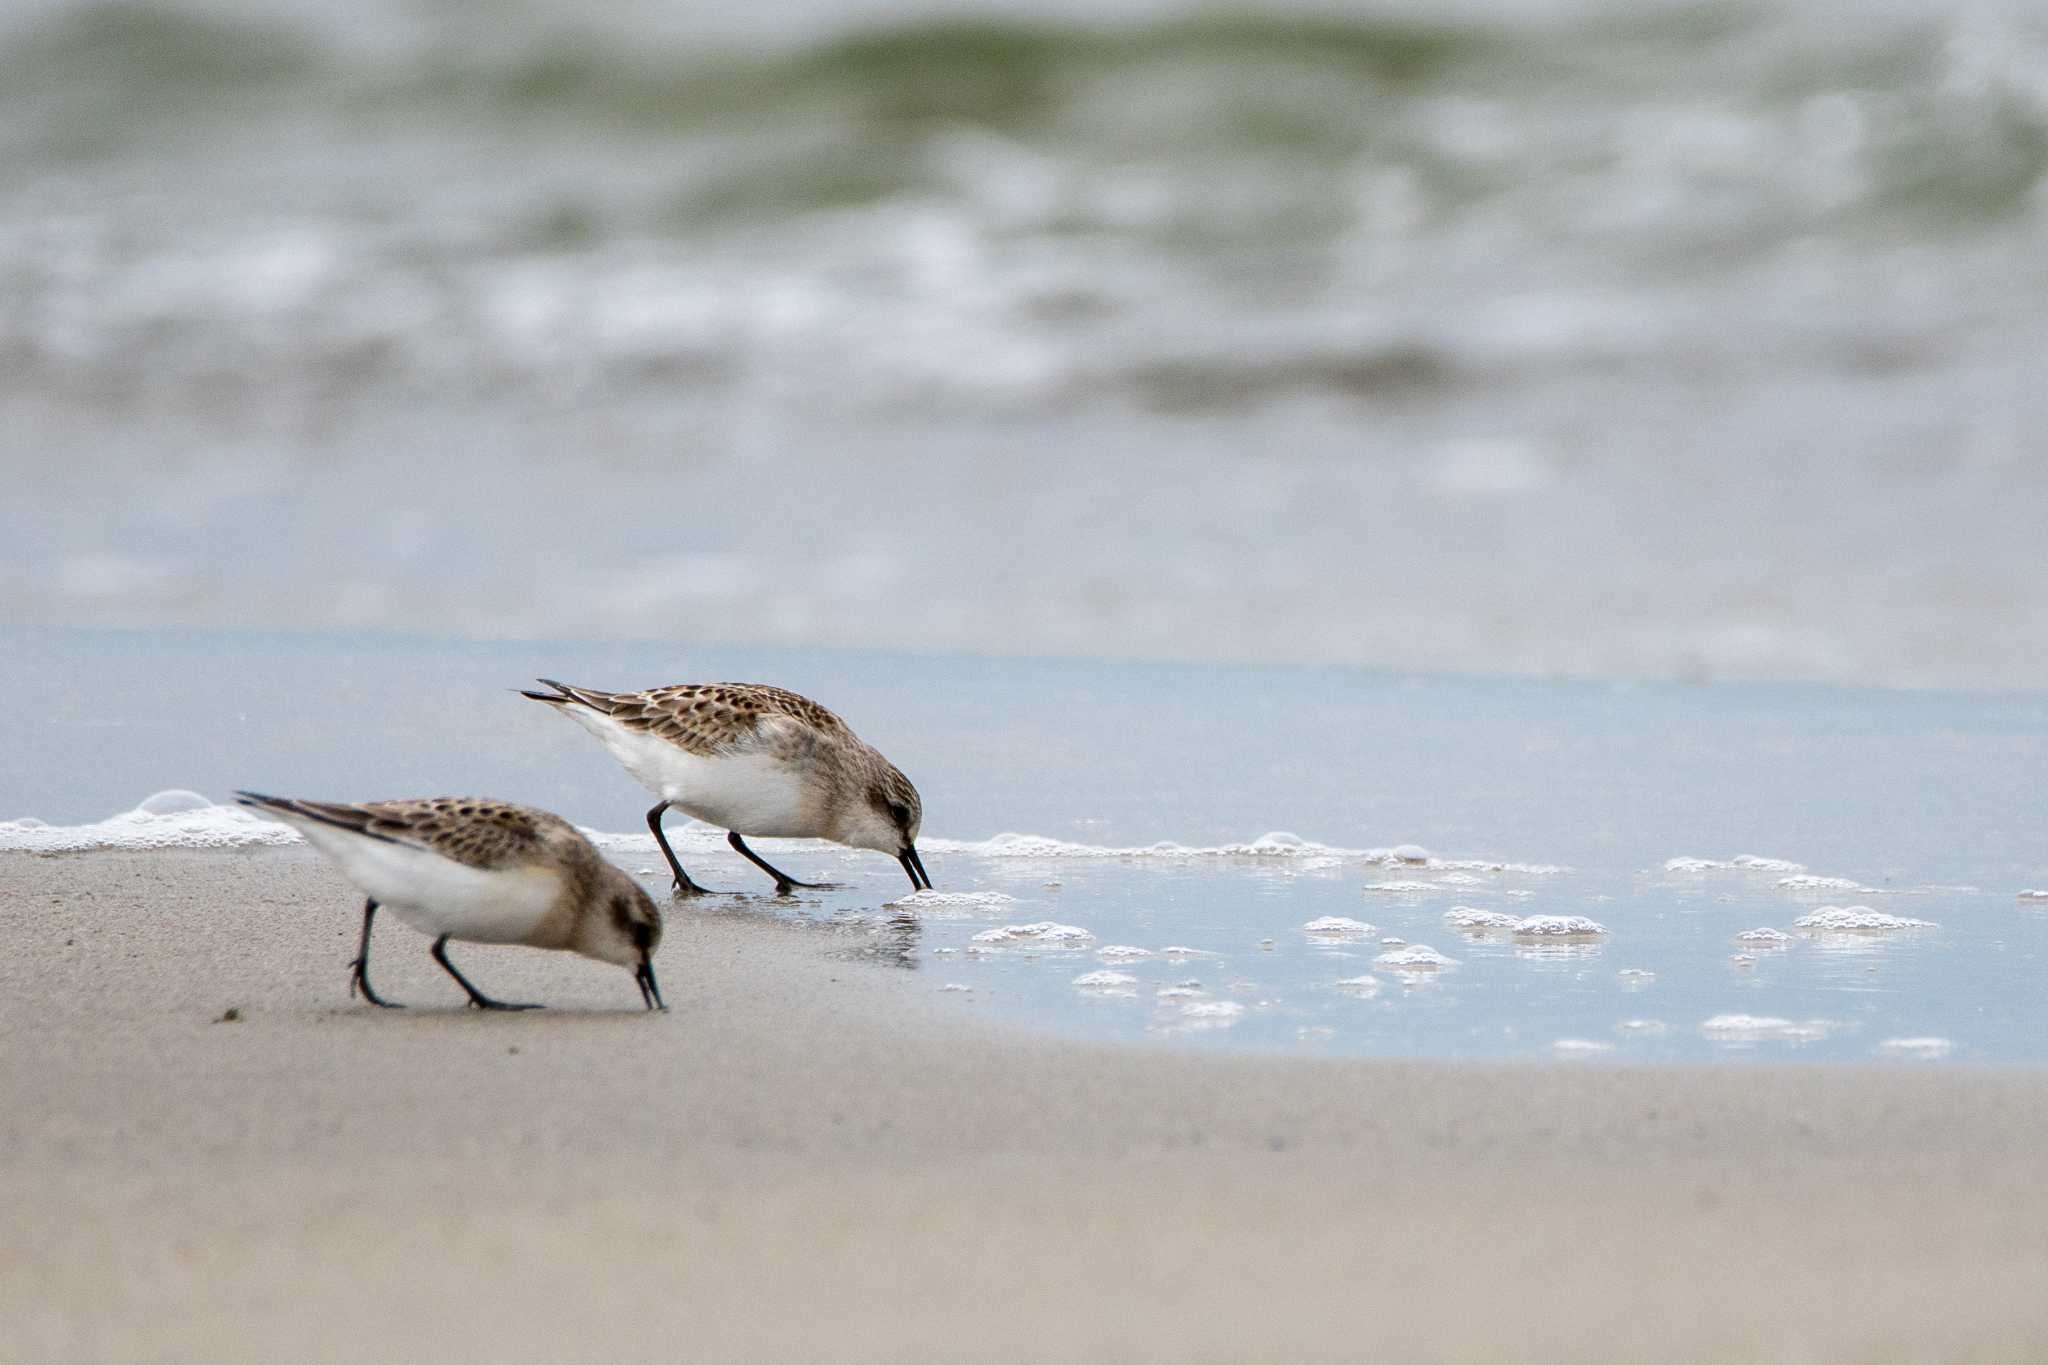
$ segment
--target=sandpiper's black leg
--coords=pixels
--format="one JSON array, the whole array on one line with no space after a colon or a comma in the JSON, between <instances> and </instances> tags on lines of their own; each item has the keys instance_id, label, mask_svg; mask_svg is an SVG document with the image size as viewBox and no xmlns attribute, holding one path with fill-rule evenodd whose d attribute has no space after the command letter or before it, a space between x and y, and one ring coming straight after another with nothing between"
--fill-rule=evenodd
<instances>
[{"instance_id":1,"label":"sandpiper's black leg","mask_svg":"<svg viewBox=\"0 0 2048 1365\"><path fill-rule=\"evenodd\" d=\"M482 994L463 976L446 955L445 948L449 935L443 934L435 940L430 953L468 994L473 1007L489 1010L525 1010L543 1008L536 1004L510 1003L495 1000Z\"/></svg>"},{"instance_id":2,"label":"sandpiper's black leg","mask_svg":"<svg viewBox=\"0 0 2048 1365\"><path fill-rule=\"evenodd\" d=\"M374 899L368 899L365 904L358 957L351 963L351 978L350 991L352 997L359 991L368 1002L380 1008L404 1008L402 1004L387 1001L378 996L372 988L367 975L367 966L374 916L378 907Z\"/></svg>"},{"instance_id":3,"label":"sandpiper's black leg","mask_svg":"<svg viewBox=\"0 0 2048 1365\"><path fill-rule=\"evenodd\" d=\"M674 877L673 892L679 895L690 895L705 894L707 890L691 880L680 864L666 838L662 825L662 818L671 803L663 801L648 811L647 822L668 862Z\"/></svg>"},{"instance_id":4,"label":"sandpiper's black leg","mask_svg":"<svg viewBox=\"0 0 2048 1365\"><path fill-rule=\"evenodd\" d=\"M733 848L773 878L776 883L778 895L789 895L793 888L820 889L830 889L833 883L811 883L798 881L782 873L757 855L747 846L738 832L728 832L728 842Z\"/></svg>"}]
</instances>

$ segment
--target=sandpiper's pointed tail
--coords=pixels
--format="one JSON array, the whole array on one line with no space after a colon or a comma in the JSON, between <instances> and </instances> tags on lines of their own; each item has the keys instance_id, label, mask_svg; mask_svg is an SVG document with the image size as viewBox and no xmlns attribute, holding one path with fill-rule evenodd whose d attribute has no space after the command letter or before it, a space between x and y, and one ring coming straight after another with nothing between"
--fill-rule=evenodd
<instances>
[{"instance_id":1,"label":"sandpiper's pointed tail","mask_svg":"<svg viewBox=\"0 0 2048 1365\"><path fill-rule=\"evenodd\" d=\"M280 797L239 790L235 793L239 804L266 811L288 819L309 820L386 842L400 842L388 835L369 828L375 814L360 807L341 803L322 802Z\"/></svg>"},{"instance_id":2,"label":"sandpiper's pointed tail","mask_svg":"<svg viewBox=\"0 0 2048 1365\"><path fill-rule=\"evenodd\" d=\"M540 677L539 682L555 691L547 693L521 689L521 695L534 700L559 706L582 705L606 714L613 710L617 694L572 686Z\"/></svg>"}]
</instances>

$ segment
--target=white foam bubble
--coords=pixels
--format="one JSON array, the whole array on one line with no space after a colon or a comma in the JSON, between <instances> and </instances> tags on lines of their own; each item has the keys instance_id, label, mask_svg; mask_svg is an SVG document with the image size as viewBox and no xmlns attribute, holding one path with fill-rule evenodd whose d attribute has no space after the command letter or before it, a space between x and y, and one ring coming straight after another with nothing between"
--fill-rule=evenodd
<instances>
[{"instance_id":1,"label":"white foam bubble","mask_svg":"<svg viewBox=\"0 0 2048 1365\"><path fill-rule=\"evenodd\" d=\"M1608 931L1605 926L1585 916L1573 915L1540 914L1523 918L1514 926L1513 933L1520 938L1592 938L1606 935Z\"/></svg>"},{"instance_id":2,"label":"white foam bubble","mask_svg":"<svg viewBox=\"0 0 2048 1365\"><path fill-rule=\"evenodd\" d=\"M209 809L216 805L208 797L187 789L168 789L151 795L138 804L136 811L155 816L175 814Z\"/></svg>"},{"instance_id":3,"label":"white foam bubble","mask_svg":"<svg viewBox=\"0 0 2048 1365\"><path fill-rule=\"evenodd\" d=\"M1107 945L1097 950L1097 956L1106 961L1134 961L1155 956L1150 949L1128 945Z\"/></svg>"},{"instance_id":4,"label":"white foam bubble","mask_svg":"<svg viewBox=\"0 0 2048 1365\"><path fill-rule=\"evenodd\" d=\"M99 851L141 851L179 849L213 850L285 846L302 842L296 830L239 806L219 806L198 794L180 788L152 794L135 808L94 823L69 826L50 825L34 817L0 823L0 850L47 854Z\"/></svg>"},{"instance_id":5,"label":"white foam bubble","mask_svg":"<svg viewBox=\"0 0 2048 1365\"><path fill-rule=\"evenodd\" d=\"M980 932L973 936L972 943L993 948L1016 946L1074 948L1083 946L1094 939L1094 935L1083 928L1046 921L1005 926Z\"/></svg>"},{"instance_id":6,"label":"white foam bubble","mask_svg":"<svg viewBox=\"0 0 2048 1365\"><path fill-rule=\"evenodd\" d=\"M1123 994L1134 994L1139 983L1138 978L1127 973L1108 970L1100 970L1083 974L1074 978L1071 984L1074 988L1086 991Z\"/></svg>"},{"instance_id":7,"label":"white foam bubble","mask_svg":"<svg viewBox=\"0 0 2048 1365\"><path fill-rule=\"evenodd\" d=\"M1797 1022L1780 1017L1729 1013L1711 1017L1698 1025L1702 1036L1719 1041L1745 1042L1768 1041L1807 1042L1827 1036L1834 1026L1827 1020L1812 1020Z\"/></svg>"},{"instance_id":8,"label":"white foam bubble","mask_svg":"<svg viewBox=\"0 0 2048 1365\"><path fill-rule=\"evenodd\" d=\"M1381 984L1378 979L1369 975L1363 975L1340 980L1335 983L1336 988L1349 994L1363 998L1374 996L1381 990Z\"/></svg>"},{"instance_id":9,"label":"white foam bubble","mask_svg":"<svg viewBox=\"0 0 2048 1365\"><path fill-rule=\"evenodd\" d=\"M2024 901L2048 901L2048 889L2028 889L2020 891L2017 895L2017 899Z\"/></svg>"},{"instance_id":10,"label":"white foam bubble","mask_svg":"<svg viewBox=\"0 0 2048 1365\"><path fill-rule=\"evenodd\" d=\"M1585 1058L1609 1054L1615 1052L1615 1045L1607 1041L1572 1038L1560 1038L1550 1044L1553 1054L1562 1058Z\"/></svg>"},{"instance_id":11,"label":"white foam bubble","mask_svg":"<svg viewBox=\"0 0 2048 1365\"><path fill-rule=\"evenodd\" d=\"M950 915L998 911L1017 903L1015 897L995 892L950 892L925 889L906 894L885 903L885 907L914 911L920 914Z\"/></svg>"},{"instance_id":12,"label":"white foam bubble","mask_svg":"<svg viewBox=\"0 0 2048 1365\"><path fill-rule=\"evenodd\" d=\"M1771 927L1760 927L1741 932L1736 935L1733 941L1755 947L1782 947L1793 941L1793 935Z\"/></svg>"},{"instance_id":13,"label":"white foam bubble","mask_svg":"<svg viewBox=\"0 0 2048 1365\"><path fill-rule=\"evenodd\" d=\"M1319 917L1299 926L1303 932L1313 936L1328 938L1361 938L1377 932L1374 925L1352 918L1332 915Z\"/></svg>"},{"instance_id":14,"label":"white foam bubble","mask_svg":"<svg viewBox=\"0 0 2048 1365\"><path fill-rule=\"evenodd\" d=\"M939 988L943 992L972 992L974 988L970 985L958 983L946 983Z\"/></svg>"},{"instance_id":15,"label":"white foam bubble","mask_svg":"<svg viewBox=\"0 0 2048 1365\"><path fill-rule=\"evenodd\" d=\"M1775 883L1779 888L1794 891L1868 891L1872 890L1850 879L1809 874L1782 877Z\"/></svg>"},{"instance_id":16,"label":"white foam bubble","mask_svg":"<svg viewBox=\"0 0 2048 1365\"><path fill-rule=\"evenodd\" d=\"M1805 871L1804 865L1790 860L1744 854L1731 859L1731 865L1739 869L1757 871L1795 873Z\"/></svg>"},{"instance_id":17,"label":"white foam bubble","mask_svg":"<svg viewBox=\"0 0 2048 1365\"><path fill-rule=\"evenodd\" d=\"M1245 1013L1245 1005L1235 1001L1204 1001L1184 1004L1179 1011L1183 1017L1192 1019L1233 1020Z\"/></svg>"},{"instance_id":18,"label":"white foam bubble","mask_svg":"<svg viewBox=\"0 0 2048 1365\"><path fill-rule=\"evenodd\" d=\"M1088 844L1041 835L1008 832L980 840L927 839L920 842L925 851L990 858L1165 859L1222 858L1372 858L1378 851L1346 849L1310 841L1284 831L1274 831L1245 842L1203 847L1164 841L1144 846L1109 846Z\"/></svg>"},{"instance_id":19,"label":"white foam bubble","mask_svg":"<svg viewBox=\"0 0 2048 1365\"><path fill-rule=\"evenodd\" d=\"M1510 913L1457 905L1445 913L1443 919L1447 925L1463 933L1473 935L1512 931L1524 918Z\"/></svg>"},{"instance_id":20,"label":"white foam bubble","mask_svg":"<svg viewBox=\"0 0 2048 1365\"><path fill-rule=\"evenodd\" d=\"M1745 854L1722 860L1685 856L1671 858L1664 863L1664 870L1671 873L1694 874L1722 870L1735 870L1761 872L1797 873L1805 871L1804 865L1790 860Z\"/></svg>"},{"instance_id":21,"label":"white foam bubble","mask_svg":"<svg viewBox=\"0 0 2048 1365\"><path fill-rule=\"evenodd\" d=\"M1557 875L1570 870L1562 866L1483 859L1439 859L1416 845L1403 845L1392 848L1350 848L1315 842L1285 831L1274 831L1246 841L1213 846L1193 846L1167 840L1144 846L1095 845L1040 835L1009 832L978 840L927 838L920 841L925 852L992 858L1157 859L1251 858L1304 860L1304 865L1323 869L1347 860L1382 866L1426 867L1443 872L1503 872L1527 875Z\"/></svg>"},{"instance_id":22,"label":"white foam bubble","mask_svg":"<svg viewBox=\"0 0 2048 1365\"><path fill-rule=\"evenodd\" d=\"M1924 1036L1886 1039L1879 1043L1875 1049L1879 1054L1892 1057L1934 1060L1949 1056L1955 1050L1953 1041L1945 1037Z\"/></svg>"},{"instance_id":23,"label":"white foam bubble","mask_svg":"<svg viewBox=\"0 0 2048 1365\"><path fill-rule=\"evenodd\" d=\"M1647 1037L1660 1037L1668 1034L1668 1028L1665 1022L1657 1019L1639 1018L1632 1018L1620 1021L1616 1025L1616 1031L1626 1036Z\"/></svg>"},{"instance_id":24,"label":"white foam bubble","mask_svg":"<svg viewBox=\"0 0 2048 1365\"><path fill-rule=\"evenodd\" d=\"M1374 960L1375 967L1404 972L1431 972L1454 966L1456 962L1428 945L1414 944L1379 954Z\"/></svg>"},{"instance_id":25,"label":"white foam bubble","mask_svg":"<svg viewBox=\"0 0 2048 1365\"><path fill-rule=\"evenodd\" d=\"M1169 961L1183 961L1190 958L1218 958L1220 954L1187 946L1169 945L1160 951Z\"/></svg>"},{"instance_id":26,"label":"white foam bubble","mask_svg":"<svg viewBox=\"0 0 2048 1365\"><path fill-rule=\"evenodd\" d=\"M1383 883L1368 884L1361 888L1365 893L1380 893L1404 895L1417 895L1433 893L1443 888L1433 884L1415 881L1392 881Z\"/></svg>"},{"instance_id":27,"label":"white foam bubble","mask_svg":"<svg viewBox=\"0 0 2048 1365\"><path fill-rule=\"evenodd\" d=\"M1825 906L1795 921L1793 927L1820 932L1878 933L1905 930L1938 928L1937 924L1926 920L1897 916L1877 911L1867 906Z\"/></svg>"}]
</instances>

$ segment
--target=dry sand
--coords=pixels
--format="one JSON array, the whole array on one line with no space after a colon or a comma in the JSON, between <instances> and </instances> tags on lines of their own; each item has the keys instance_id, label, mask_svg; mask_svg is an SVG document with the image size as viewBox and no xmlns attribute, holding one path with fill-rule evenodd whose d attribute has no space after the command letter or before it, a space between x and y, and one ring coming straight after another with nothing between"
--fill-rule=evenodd
<instances>
[{"instance_id":1,"label":"dry sand","mask_svg":"<svg viewBox=\"0 0 2048 1365\"><path fill-rule=\"evenodd\" d=\"M380 931L375 980L412 1010L378 1013L345 997L358 905L332 871L302 851L249 855L0 856L0 1354L7 1361L1126 1361L2013 1362L2048 1358L2048 1072L1959 1068L1631 1068L1390 1064L1117 1051L1047 1040L976 1022L824 928L799 928L740 903L675 913L660 962L672 1014L643 1016L626 972L553 954L470 947L455 954L485 990L557 1006L526 1016L467 1013L415 934L395 923Z\"/></svg>"}]
</instances>

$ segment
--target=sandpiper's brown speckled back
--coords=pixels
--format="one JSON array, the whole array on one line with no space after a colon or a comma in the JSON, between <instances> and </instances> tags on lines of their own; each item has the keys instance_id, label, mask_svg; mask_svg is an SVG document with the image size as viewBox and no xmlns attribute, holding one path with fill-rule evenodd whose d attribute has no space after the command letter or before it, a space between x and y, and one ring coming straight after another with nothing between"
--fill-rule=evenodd
<instances>
[{"instance_id":1,"label":"sandpiper's brown speckled back","mask_svg":"<svg viewBox=\"0 0 2048 1365\"><path fill-rule=\"evenodd\" d=\"M565 842L583 842L582 837L568 822L551 813L497 799L472 797L440 797L390 800L358 804L295 800L283 803L371 837L419 845L459 863L486 871L534 863Z\"/></svg>"},{"instance_id":2,"label":"sandpiper's brown speckled back","mask_svg":"<svg viewBox=\"0 0 2048 1365\"><path fill-rule=\"evenodd\" d=\"M694 754L710 754L748 744L758 737L758 724L763 717L787 717L815 730L821 738L857 742L850 728L834 712L801 695L773 685L749 683L680 684L627 693L608 693L546 681L563 692L598 709L629 728L649 732Z\"/></svg>"}]
</instances>

